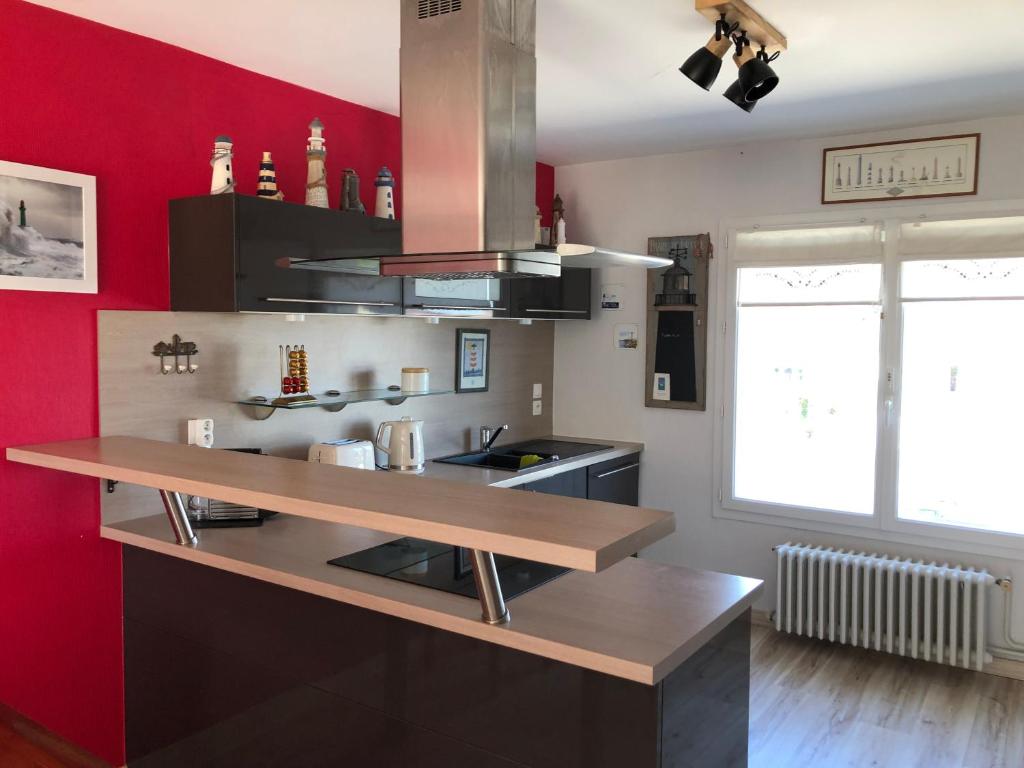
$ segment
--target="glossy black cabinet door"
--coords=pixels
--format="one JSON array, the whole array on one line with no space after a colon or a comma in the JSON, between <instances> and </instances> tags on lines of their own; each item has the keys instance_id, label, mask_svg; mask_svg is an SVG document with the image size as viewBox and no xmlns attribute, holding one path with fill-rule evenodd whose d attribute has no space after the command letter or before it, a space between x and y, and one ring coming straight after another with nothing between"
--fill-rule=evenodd
<instances>
[{"instance_id":1,"label":"glossy black cabinet door","mask_svg":"<svg viewBox=\"0 0 1024 768\"><path fill-rule=\"evenodd\" d=\"M170 202L171 309L175 310L361 314L400 314L402 310L402 283L400 278L382 278L374 274L376 262L337 262L305 265L304 261L397 254L401 249L401 224L358 214L232 194L179 199Z\"/></svg>"},{"instance_id":2,"label":"glossy black cabinet door","mask_svg":"<svg viewBox=\"0 0 1024 768\"><path fill-rule=\"evenodd\" d=\"M634 506L638 505L639 487L639 454L634 454L608 461L588 467L587 488L587 498L590 499Z\"/></svg>"},{"instance_id":3,"label":"glossy black cabinet door","mask_svg":"<svg viewBox=\"0 0 1024 768\"><path fill-rule=\"evenodd\" d=\"M245 311L352 314L401 314L401 280L334 270L360 270L360 262L334 262L322 265L295 263L305 260L321 260L349 256L380 256L401 252L401 229L393 222L355 213L266 201L251 197L236 196L237 255L238 261L237 283L239 309ZM372 264L362 264L363 270L377 268Z\"/></svg>"},{"instance_id":4,"label":"glossy black cabinet door","mask_svg":"<svg viewBox=\"0 0 1024 768\"><path fill-rule=\"evenodd\" d=\"M296 268L280 255L288 250L284 243L259 240L240 241L239 265L237 280L238 310L243 311L382 315L402 313L402 285L399 279L345 273L313 268Z\"/></svg>"},{"instance_id":5,"label":"glossy black cabinet door","mask_svg":"<svg viewBox=\"0 0 1024 768\"><path fill-rule=\"evenodd\" d=\"M580 469L564 472L556 475L519 486L522 490L578 498L587 498L587 471L585 467Z\"/></svg>"},{"instance_id":6,"label":"glossy black cabinet door","mask_svg":"<svg viewBox=\"0 0 1024 768\"><path fill-rule=\"evenodd\" d=\"M510 308L510 316L515 318L534 319L589 319L591 315L591 269L563 268L561 278L521 278L509 280Z\"/></svg>"}]
</instances>

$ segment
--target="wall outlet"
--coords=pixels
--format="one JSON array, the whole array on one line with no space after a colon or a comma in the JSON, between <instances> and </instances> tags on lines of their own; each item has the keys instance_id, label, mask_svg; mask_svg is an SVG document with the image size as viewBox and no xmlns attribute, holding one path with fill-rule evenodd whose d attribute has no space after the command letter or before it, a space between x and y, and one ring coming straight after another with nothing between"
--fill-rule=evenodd
<instances>
[{"instance_id":1,"label":"wall outlet","mask_svg":"<svg viewBox=\"0 0 1024 768\"><path fill-rule=\"evenodd\" d=\"M214 422L212 418L188 419L188 445L196 445L207 448L212 448L214 441Z\"/></svg>"},{"instance_id":2,"label":"wall outlet","mask_svg":"<svg viewBox=\"0 0 1024 768\"><path fill-rule=\"evenodd\" d=\"M542 398L542 383L534 383L532 387L532 398L537 399Z\"/></svg>"},{"instance_id":3,"label":"wall outlet","mask_svg":"<svg viewBox=\"0 0 1024 768\"><path fill-rule=\"evenodd\" d=\"M542 414L542 399L534 399L532 402L532 415L537 416Z\"/></svg>"}]
</instances>

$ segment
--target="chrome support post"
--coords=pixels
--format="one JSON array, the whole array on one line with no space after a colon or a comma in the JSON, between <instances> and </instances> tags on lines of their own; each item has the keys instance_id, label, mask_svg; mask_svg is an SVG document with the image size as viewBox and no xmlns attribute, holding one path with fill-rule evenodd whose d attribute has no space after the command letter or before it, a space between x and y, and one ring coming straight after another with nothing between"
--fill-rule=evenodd
<instances>
[{"instance_id":1,"label":"chrome support post","mask_svg":"<svg viewBox=\"0 0 1024 768\"><path fill-rule=\"evenodd\" d=\"M178 544L189 546L197 544L198 539L191 526L181 495L177 492L160 489L159 493L163 503Z\"/></svg>"},{"instance_id":2,"label":"chrome support post","mask_svg":"<svg viewBox=\"0 0 1024 768\"><path fill-rule=\"evenodd\" d=\"M496 625L506 623L510 620L510 614L505 604L498 577L493 554L482 550L470 549L472 559L474 579L482 609L482 617L485 622Z\"/></svg>"}]
</instances>

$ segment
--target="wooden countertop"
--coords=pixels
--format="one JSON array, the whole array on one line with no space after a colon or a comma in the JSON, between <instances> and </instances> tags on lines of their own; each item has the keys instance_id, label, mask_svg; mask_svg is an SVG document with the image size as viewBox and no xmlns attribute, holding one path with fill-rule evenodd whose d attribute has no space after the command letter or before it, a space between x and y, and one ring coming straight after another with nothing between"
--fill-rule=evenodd
<instances>
[{"instance_id":1,"label":"wooden countertop","mask_svg":"<svg viewBox=\"0 0 1024 768\"><path fill-rule=\"evenodd\" d=\"M202 529L196 548L176 545L165 516L152 516L101 527L102 537L354 605L645 684L657 683L751 605L762 585L758 580L628 558L597 574L575 571L509 601L511 622L495 626L480 621L480 604L473 599L329 565L326 560L393 540L393 535L301 517L279 516L254 529Z\"/></svg>"},{"instance_id":2,"label":"wooden countertop","mask_svg":"<svg viewBox=\"0 0 1024 768\"><path fill-rule=\"evenodd\" d=\"M235 453L131 437L110 436L7 449L7 459L28 464L259 507L298 516L509 555L585 571L598 572L674 531L674 516L668 512L456 482L445 480L337 467L273 457Z\"/></svg>"}]
</instances>

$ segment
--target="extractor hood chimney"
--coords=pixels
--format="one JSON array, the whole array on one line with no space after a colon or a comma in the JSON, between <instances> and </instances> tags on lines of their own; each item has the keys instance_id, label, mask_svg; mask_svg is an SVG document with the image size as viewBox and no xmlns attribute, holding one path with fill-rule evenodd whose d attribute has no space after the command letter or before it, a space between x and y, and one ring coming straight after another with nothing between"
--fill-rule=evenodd
<instances>
[{"instance_id":1,"label":"extractor hood chimney","mask_svg":"<svg viewBox=\"0 0 1024 768\"><path fill-rule=\"evenodd\" d=\"M559 276L561 266L598 266L618 264L666 266L672 262L639 255L604 253L590 246L570 245L540 250L534 243L535 200L536 74L535 42L536 0L401 0L401 114L402 134L403 256L380 257L381 275L444 278Z\"/></svg>"}]
</instances>

